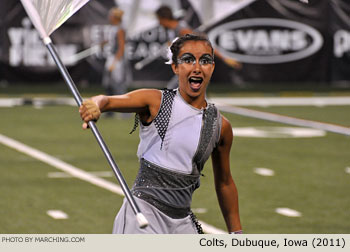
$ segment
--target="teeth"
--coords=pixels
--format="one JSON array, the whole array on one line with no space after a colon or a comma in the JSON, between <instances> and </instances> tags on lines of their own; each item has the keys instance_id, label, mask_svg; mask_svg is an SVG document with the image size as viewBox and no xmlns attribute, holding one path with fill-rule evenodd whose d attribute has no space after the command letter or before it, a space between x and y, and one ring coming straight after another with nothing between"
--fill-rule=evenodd
<instances>
[{"instance_id":1,"label":"teeth","mask_svg":"<svg viewBox=\"0 0 350 252\"><path fill-rule=\"evenodd\" d=\"M191 82L200 83L204 80L202 78L198 77L190 77L189 80Z\"/></svg>"}]
</instances>

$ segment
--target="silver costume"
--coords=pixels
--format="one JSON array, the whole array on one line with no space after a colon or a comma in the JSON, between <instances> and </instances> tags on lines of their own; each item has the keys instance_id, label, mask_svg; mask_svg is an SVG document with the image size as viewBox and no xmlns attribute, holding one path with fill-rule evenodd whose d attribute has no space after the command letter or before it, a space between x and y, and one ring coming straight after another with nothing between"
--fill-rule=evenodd
<instances>
[{"instance_id":1,"label":"silver costume","mask_svg":"<svg viewBox=\"0 0 350 252\"><path fill-rule=\"evenodd\" d=\"M204 109L196 109L184 101L177 89L173 90L163 90L162 95L162 100L159 113L149 126L141 125L140 134L141 139L138 152L140 160L140 168L132 190L132 194L140 205L141 211L150 222L148 227L141 230L127 201L124 202L115 220L113 233L176 233L180 234L187 233L198 233L198 225L190 209L193 193L200 185L200 176L205 163L218 143L220 136L222 119L220 113L214 105L210 104ZM189 145L191 149L186 149Z\"/></svg>"}]
</instances>

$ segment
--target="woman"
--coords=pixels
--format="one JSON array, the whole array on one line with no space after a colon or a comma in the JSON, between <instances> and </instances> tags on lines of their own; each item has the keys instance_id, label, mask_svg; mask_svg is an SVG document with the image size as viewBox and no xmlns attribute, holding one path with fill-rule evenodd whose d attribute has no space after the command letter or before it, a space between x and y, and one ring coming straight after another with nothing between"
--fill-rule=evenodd
<instances>
[{"instance_id":1,"label":"woman","mask_svg":"<svg viewBox=\"0 0 350 252\"><path fill-rule=\"evenodd\" d=\"M200 175L206 161L211 154L214 173L216 192L229 233L242 233L238 208L238 194L230 172L229 155L233 137L231 125L228 120L221 115L213 104L206 103L206 90L215 67L213 49L209 41L204 37L187 34L173 42L170 48L171 52L170 59L171 66L174 72L179 78L179 88L172 90L141 89L119 96L96 96L84 102L80 109L81 116L84 121L83 128L87 128L87 122L91 120L97 120L102 112L108 111L129 112L136 112L140 122L140 142L137 154L140 160L140 169L132 189L133 194L142 212L151 224L144 229L140 229L128 202L125 200L115 220L113 233L196 233L201 232L201 228L190 209L192 194L199 186Z\"/></svg>"},{"instance_id":2,"label":"woman","mask_svg":"<svg viewBox=\"0 0 350 252\"><path fill-rule=\"evenodd\" d=\"M102 86L106 89L106 95L118 95L125 94L127 91L128 78L127 74L126 63L127 63L124 56L125 46L125 30L122 26L122 19L124 12L120 9L114 6L109 12L110 32L108 42L108 47L111 49L110 54L107 58L105 66L105 70L103 75Z\"/></svg>"}]
</instances>

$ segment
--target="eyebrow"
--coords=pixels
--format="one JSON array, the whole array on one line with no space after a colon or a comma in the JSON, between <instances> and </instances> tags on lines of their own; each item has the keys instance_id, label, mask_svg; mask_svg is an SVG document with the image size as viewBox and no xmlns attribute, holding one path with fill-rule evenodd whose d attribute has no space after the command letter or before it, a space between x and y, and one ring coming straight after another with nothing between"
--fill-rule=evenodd
<instances>
[{"instance_id":1,"label":"eyebrow","mask_svg":"<svg viewBox=\"0 0 350 252\"><path fill-rule=\"evenodd\" d=\"M192 53L189 53L187 52L178 57L181 58L185 56L190 56L196 58ZM212 55L208 53L204 53L204 54L200 56L200 58L209 56L209 57L213 58L213 56Z\"/></svg>"},{"instance_id":2,"label":"eyebrow","mask_svg":"<svg viewBox=\"0 0 350 252\"><path fill-rule=\"evenodd\" d=\"M195 56L191 53L185 53L181 55L180 58L181 58L185 56L190 56L195 58Z\"/></svg>"},{"instance_id":3,"label":"eyebrow","mask_svg":"<svg viewBox=\"0 0 350 252\"><path fill-rule=\"evenodd\" d=\"M212 58L214 57L210 54L206 53L207 54L203 54L200 58L204 57L208 57Z\"/></svg>"}]
</instances>

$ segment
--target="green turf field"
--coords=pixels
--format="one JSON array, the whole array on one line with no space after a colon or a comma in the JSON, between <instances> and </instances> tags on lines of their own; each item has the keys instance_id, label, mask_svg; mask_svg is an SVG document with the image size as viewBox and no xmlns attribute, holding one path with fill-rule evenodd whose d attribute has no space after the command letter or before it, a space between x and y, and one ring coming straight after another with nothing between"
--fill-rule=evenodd
<instances>
[{"instance_id":1,"label":"green turf field","mask_svg":"<svg viewBox=\"0 0 350 252\"><path fill-rule=\"evenodd\" d=\"M271 138L235 137L231 153L231 170L239 191L241 220L245 233L350 233L350 173L350 136L328 133L322 137L298 138ZM50 178L49 174L60 171L55 168L24 154L0 144L0 233L111 233L113 220L122 202L122 197L107 190L75 178ZM0 133L62 160L85 171L111 171L92 134L81 129L81 122L76 108L68 106L46 106L38 109L28 105L9 108L0 107L1 120ZM133 119L102 118L97 124L130 187L138 169L136 150L138 142L138 132L128 135L133 125ZM213 185L213 176L210 162L207 163L201 182L201 188L194 194L193 208L200 212L196 214L199 219L220 229L225 230L224 222L218 206ZM254 108L254 109L307 119L337 124L350 127L349 106L329 106L320 108L311 106L287 107ZM225 113L234 128L245 127L286 127L287 125ZM289 208L299 212L301 217L290 217L276 213L276 208ZM68 213L69 219L55 219L47 215L47 211L54 209ZM261 167L274 170L275 176L262 176L254 173L254 169ZM117 183L116 177L109 177L104 179Z\"/></svg>"}]
</instances>

